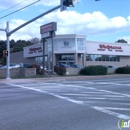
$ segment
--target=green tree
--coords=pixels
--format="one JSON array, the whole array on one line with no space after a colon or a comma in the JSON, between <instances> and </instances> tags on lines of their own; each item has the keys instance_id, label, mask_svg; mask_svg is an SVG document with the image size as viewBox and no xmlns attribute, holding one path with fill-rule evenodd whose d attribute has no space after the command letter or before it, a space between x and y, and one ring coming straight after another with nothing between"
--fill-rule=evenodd
<instances>
[{"instance_id":1,"label":"green tree","mask_svg":"<svg viewBox=\"0 0 130 130\"><path fill-rule=\"evenodd\" d=\"M6 42L2 40L0 42L0 58L4 57L3 56L3 51L6 50Z\"/></svg>"},{"instance_id":2,"label":"green tree","mask_svg":"<svg viewBox=\"0 0 130 130\"><path fill-rule=\"evenodd\" d=\"M33 44L37 44L40 43L40 39L36 38L32 38L31 40L30 38L30 42Z\"/></svg>"},{"instance_id":3,"label":"green tree","mask_svg":"<svg viewBox=\"0 0 130 130\"><path fill-rule=\"evenodd\" d=\"M120 39L115 42L117 43L129 43L127 41L123 39Z\"/></svg>"}]
</instances>

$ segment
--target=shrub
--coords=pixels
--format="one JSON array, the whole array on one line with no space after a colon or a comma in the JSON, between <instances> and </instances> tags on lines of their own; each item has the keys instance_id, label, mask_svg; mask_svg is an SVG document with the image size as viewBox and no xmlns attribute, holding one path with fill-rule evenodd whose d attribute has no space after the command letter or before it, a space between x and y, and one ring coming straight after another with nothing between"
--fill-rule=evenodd
<instances>
[{"instance_id":1,"label":"shrub","mask_svg":"<svg viewBox=\"0 0 130 130\"><path fill-rule=\"evenodd\" d=\"M65 75L66 71L66 68L60 67L54 67L54 72L55 72L59 75L63 75L61 76Z\"/></svg>"},{"instance_id":2,"label":"shrub","mask_svg":"<svg viewBox=\"0 0 130 130\"><path fill-rule=\"evenodd\" d=\"M116 69L115 73L126 74L130 74L130 67L120 67Z\"/></svg>"},{"instance_id":3,"label":"shrub","mask_svg":"<svg viewBox=\"0 0 130 130\"><path fill-rule=\"evenodd\" d=\"M101 65L97 66L99 65L95 66L89 66L85 67L82 69L81 69L79 73L83 75L106 75L107 73L107 68L103 66L99 66Z\"/></svg>"}]
</instances>

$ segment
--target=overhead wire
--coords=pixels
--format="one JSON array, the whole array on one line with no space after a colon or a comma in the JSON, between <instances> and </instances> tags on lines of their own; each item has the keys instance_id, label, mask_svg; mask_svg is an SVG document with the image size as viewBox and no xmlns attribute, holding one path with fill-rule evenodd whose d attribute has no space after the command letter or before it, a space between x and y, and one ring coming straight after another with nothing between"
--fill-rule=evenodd
<instances>
[{"instance_id":1,"label":"overhead wire","mask_svg":"<svg viewBox=\"0 0 130 130\"><path fill-rule=\"evenodd\" d=\"M42 0L38 0L26 6L24 6L24 7L17 10L8 14L1 17L0 18L1 19L6 17L19 11L32 5Z\"/></svg>"},{"instance_id":2,"label":"overhead wire","mask_svg":"<svg viewBox=\"0 0 130 130\"><path fill-rule=\"evenodd\" d=\"M28 0L25 0L21 2L8 8L0 12L1 13L2 13L11 9L25 2L26 1Z\"/></svg>"}]
</instances>

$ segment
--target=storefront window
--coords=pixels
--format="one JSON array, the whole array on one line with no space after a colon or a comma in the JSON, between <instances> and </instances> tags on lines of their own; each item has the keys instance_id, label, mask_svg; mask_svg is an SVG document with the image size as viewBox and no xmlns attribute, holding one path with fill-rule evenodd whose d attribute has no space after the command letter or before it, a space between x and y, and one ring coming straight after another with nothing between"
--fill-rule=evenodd
<instances>
[{"instance_id":1,"label":"storefront window","mask_svg":"<svg viewBox=\"0 0 130 130\"><path fill-rule=\"evenodd\" d=\"M110 56L110 61L114 61L114 57L112 56Z\"/></svg>"},{"instance_id":2,"label":"storefront window","mask_svg":"<svg viewBox=\"0 0 130 130\"><path fill-rule=\"evenodd\" d=\"M118 55L117 57L117 61L119 62L120 61L120 57Z\"/></svg>"},{"instance_id":3,"label":"storefront window","mask_svg":"<svg viewBox=\"0 0 130 130\"><path fill-rule=\"evenodd\" d=\"M98 61L102 61L102 55L98 55Z\"/></svg>"},{"instance_id":4,"label":"storefront window","mask_svg":"<svg viewBox=\"0 0 130 130\"><path fill-rule=\"evenodd\" d=\"M86 50L86 39L84 38L77 38L77 50Z\"/></svg>"},{"instance_id":5,"label":"storefront window","mask_svg":"<svg viewBox=\"0 0 130 130\"><path fill-rule=\"evenodd\" d=\"M98 56L99 55L93 55L93 61L96 61Z\"/></svg>"},{"instance_id":6,"label":"storefront window","mask_svg":"<svg viewBox=\"0 0 130 130\"><path fill-rule=\"evenodd\" d=\"M112 56L106 55L91 55L87 54L86 57L86 61L102 61L115 62L119 62L120 60L120 56L114 56L110 55Z\"/></svg>"},{"instance_id":7,"label":"storefront window","mask_svg":"<svg viewBox=\"0 0 130 130\"><path fill-rule=\"evenodd\" d=\"M61 55L60 58L60 60L74 60L74 55Z\"/></svg>"},{"instance_id":8,"label":"storefront window","mask_svg":"<svg viewBox=\"0 0 130 130\"><path fill-rule=\"evenodd\" d=\"M43 57L36 57L35 59L36 63L42 63L43 59Z\"/></svg>"},{"instance_id":9,"label":"storefront window","mask_svg":"<svg viewBox=\"0 0 130 130\"><path fill-rule=\"evenodd\" d=\"M110 61L110 58L107 54L106 57L106 61Z\"/></svg>"},{"instance_id":10,"label":"storefront window","mask_svg":"<svg viewBox=\"0 0 130 130\"><path fill-rule=\"evenodd\" d=\"M35 62L38 63L42 63L43 59L43 57L35 57ZM45 56L45 61L47 61L47 56Z\"/></svg>"}]
</instances>

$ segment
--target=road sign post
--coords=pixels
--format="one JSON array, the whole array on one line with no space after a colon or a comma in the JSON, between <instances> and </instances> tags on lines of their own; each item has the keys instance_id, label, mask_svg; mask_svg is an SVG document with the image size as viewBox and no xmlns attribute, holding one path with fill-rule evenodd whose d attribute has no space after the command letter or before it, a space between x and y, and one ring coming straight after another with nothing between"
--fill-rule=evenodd
<instances>
[{"instance_id":1,"label":"road sign post","mask_svg":"<svg viewBox=\"0 0 130 130\"><path fill-rule=\"evenodd\" d=\"M57 23L56 22L53 22L40 26L40 30L41 38L44 39L52 38L52 72L54 75L54 35L55 33L53 32L57 31ZM45 65L45 52L43 52L43 69ZM43 51L45 51L44 47L45 49L45 42L43 42L44 45L43 48L44 46Z\"/></svg>"}]
</instances>

